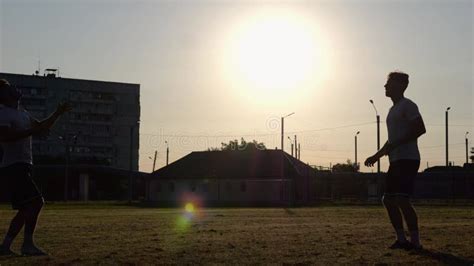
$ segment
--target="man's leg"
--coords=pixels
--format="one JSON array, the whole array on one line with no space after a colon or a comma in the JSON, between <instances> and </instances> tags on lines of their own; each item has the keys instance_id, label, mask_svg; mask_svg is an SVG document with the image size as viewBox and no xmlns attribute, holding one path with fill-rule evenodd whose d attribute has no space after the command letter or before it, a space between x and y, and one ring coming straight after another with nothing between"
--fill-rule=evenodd
<instances>
[{"instance_id":1,"label":"man's leg","mask_svg":"<svg viewBox=\"0 0 474 266\"><path fill-rule=\"evenodd\" d=\"M34 235L39 215L42 208L44 204L43 198L37 198L29 204L25 211L25 223L24 242L22 248L22 253L29 255L41 255L45 254L41 250L37 248L34 242Z\"/></svg>"},{"instance_id":2,"label":"man's leg","mask_svg":"<svg viewBox=\"0 0 474 266\"><path fill-rule=\"evenodd\" d=\"M19 210L11 222L8 230L2 243L1 248L1 249L6 250L10 250L11 245L14 240L21 230L22 229L25 222L24 212L21 210Z\"/></svg>"},{"instance_id":3,"label":"man's leg","mask_svg":"<svg viewBox=\"0 0 474 266\"><path fill-rule=\"evenodd\" d=\"M403 223L403 219L396 199L395 196L393 196L385 194L382 200L387 212L392 225L396 233L397 239L398 242L403 243L407 242L407 240L404 233Z\"/></svg>"},{"instance_id":4,"label":"man's leg","mask_svg":"<svg viewBox=\"0 0 474 266\"><path fill-rule=\"evenodd\" d=\"M417 214L415 210L408 197L399 197L398 201L399 201L400 208L402 211L408 228L410 232L410 237L411 241L416 247L420 247L419 231L418 224L418 219Z\"/></svg>"}]
</instances>

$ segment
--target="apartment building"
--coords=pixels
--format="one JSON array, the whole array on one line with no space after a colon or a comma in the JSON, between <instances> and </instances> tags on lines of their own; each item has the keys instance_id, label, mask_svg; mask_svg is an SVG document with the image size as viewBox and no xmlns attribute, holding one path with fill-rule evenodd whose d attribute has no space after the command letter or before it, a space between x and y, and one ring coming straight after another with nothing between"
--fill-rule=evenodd
<instances>
[{"instance_id":1,"label":"apartment building","mask_svg":"<svg viewBox=\"0 0 474 266\"><path fill-rule=\"evenodd\" d=\"M74 109L61 118L48 136L35 137L33 141L33 156L36 164L61 164L66 163L102 165L125 169L138 170L139 141L140 101L140 84L65 78L59 77L54 69L49 69L42 75L37 74L31 75L0 73L0 78L8 80L11 84L18 87L23 93L21 104L32 116L40 120L45 118L52 113L60 102L67 101L71 103Z\"/></svg>"}]
</instances>

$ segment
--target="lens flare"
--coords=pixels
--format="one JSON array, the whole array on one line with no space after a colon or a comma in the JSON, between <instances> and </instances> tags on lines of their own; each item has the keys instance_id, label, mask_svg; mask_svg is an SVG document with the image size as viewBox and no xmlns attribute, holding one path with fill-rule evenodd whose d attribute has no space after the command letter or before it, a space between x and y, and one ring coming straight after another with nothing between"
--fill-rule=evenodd
<instances>
[{"instance_id":1,"label":"lens flare","mask_svg":"<svg viewBox=\"0 0 474 266\"><path fill-rule=\"evenodd\" d=\"M189 213L193 213L195 210L195 208L193 204L191 203L186 203L185 207L185 211Z\"/></svg>"},{"instance_id":2,"label":"lens flare","mask_svg":"<svg viewBox=\"0 0 474 266\"><path fill-rule=\"evenodd\" d=\"M183 216L179 216L177 222L177 226L176 228L178 232L185 232L189 227L191 222L189 217Z\"/></svg>"}]
</instances>

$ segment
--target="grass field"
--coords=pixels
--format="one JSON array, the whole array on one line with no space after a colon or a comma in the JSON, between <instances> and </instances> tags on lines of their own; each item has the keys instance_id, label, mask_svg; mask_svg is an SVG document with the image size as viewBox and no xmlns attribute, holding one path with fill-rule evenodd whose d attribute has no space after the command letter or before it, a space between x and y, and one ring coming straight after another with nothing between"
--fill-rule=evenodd
<instances>
[{"instance_id":1,"label":"grass field","mask_svg":"<svg viewBox=\"0 0 474 266\"><path fill-rule=\"evenodd\" d=\"M474 265L474 207L425 206L417 207L421 228L421 237L426 250L421 252L394 250L386 249L395 240L385 212L381 206L327 206L307 208L229 208L197 210L190 216L180 209L143 208L108 204L91 205L69 204L48 204L45 208L40 219L36 237L37 244L51 254L47 257L0 257L0 265L23 264L166 264L174 263L225 264L267 264L271 263L308 264L375 264L379 265L404 263L417 264L449 264ZM4 234L13 212L5 205L0 207L0 234ZM18 251L22 239L18 238L14 245L14 250Z\"/></svg>"}]
</instances>

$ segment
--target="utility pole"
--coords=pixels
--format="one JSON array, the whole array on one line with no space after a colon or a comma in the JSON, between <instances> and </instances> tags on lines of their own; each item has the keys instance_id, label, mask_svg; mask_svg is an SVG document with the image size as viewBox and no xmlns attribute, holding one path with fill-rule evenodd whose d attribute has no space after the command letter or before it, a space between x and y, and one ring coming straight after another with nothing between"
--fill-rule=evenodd
<instances>
[{"instance_id":1,"label":"utility pole","mask_svg":"<svg viewBox=\"0 0 474 266\"><path fill-rule=\"evenodd\" d=\"M69 170L70 158L71 147L67 133L63 136L61 136L58 138L64 141L66 151L65 162L66 160L65 166L65 170L64 189L64 201L68 201L69 174ZM71 137L74 141L72 147L76 146L77 140L77 136L75 135Z\"/></svg>"},{"instance_id":2,"label":"utility pole","mask_svg":"<svg viewBox=\"0 0 474 266\"><path fill-rule=\"evenodd\" d=\"M377 151L380 150L380 115L379 115L374 103L373 99L369 100L373 107L376 113L377 129ZM380 173L380 159L378 159L377 162L377 173Z\"/></svg>"},{"instance_id":3,"label":"utility pole","mask_svg":"<svg viewBox=\"0 0 474 266\"><path fill-rule=\"evenodd\" d=\"M156 171L155 170L157 156L157 152L155 149L153 164L153 171L152 172Z\"/></svg>"},{"instance_id":4,"label":"utility pole","mask_svg":"<svg viewBox=\"0 0 474 266\"><path fill-rule=\"evenodd\" d=\"M281 117L281 149L283 152L284 148L284 117Z\"/></svg>"},{"instance_id":5,"label":"utility pole","mask_svg":"<svg viewBox=\"0 0 474 266\"><path fill-rule=\"evenodd\" d=\"M133 150L134 140L133 142L135 126L136 128L137 126L137 131L138 133L139 120L136 125L131 125L130 128L130 140L129 146L130 144L129 151L129 171L128 190L128 198L129 204L131 204L133 199Z\"/></svg>"},{"instance_id":6,"label":"utility pole","mask_svg":"<svg viewBox=\"0 0 474 266\"><path fill-rule=\"evenodd\" d=\"M466 163L467 165L469 163L468 158L469 160L468 155L468 140L467 136L469 133L470 132L466 132L465 135L465 149Z\"/></svg>"},{"instance_id":7,"label":"utility pole","mask_svg":"<svg viewBox=\"0 0 474 266\"><path fill-rule=\"evenodd\" d=\"M380 117L377 113L376 117L377 119L377 150L380 150ZM380 173L380 157L377 161L377 173Z\"/></svg>"},{"instance_id":8,"label":"utility pole","mask_svg":"<svg viewBox=\"0 0 474 266\"><path fill-rule=\"evenodd\" d=\"M167 141L165 141L166 145L167 145L166 154L166 165L168 165L169 161L169 145Z\"/></svg>"},{"instance_id":9,"label":"utility pole","mask_svg":"<svg viewBox=\"0 0 474 266\"><path fill-rule=\"evenodd\" d=\"M297 135L295 135L294 138L295 154L295 158L299 157L298 156L298 152L297 139Z\"/></svg>"},{"instance_id":10,"label":"utility pole","mask_svg":"<svg viewBox=\"0 0 474 266\"><path fill-rule=\"evenodd\" d=\"M289 139L291 146L291 156L294 157L294 146L291 138L288 136L287 138Z\"/></svg>"},{"instance_id":11,"label":"utility pole","mask_svg":"<svg viewBox=\"0 0 474 266\"><path fill-rule=\"evenodd\" d=\"M300 160L301 151L301 147L299 142L298 144L298 160Z\"/></svg>"},{"instance_id":12,"label":"utility pole","mask_svg":"<svg viewBox=\"0 0 474 266\"><path fill-rule=\"evenodd\" d=\"M294 114L294 112L291 113L285 116L281 117L281 150L284 151L284 118L288 117Z\"/></svg>"},{"instance_id":13,"label":"utility pole","mask_svg":"<svg viewBox=\"0 0 474 266\"><path fill-rule=\"evenodd\" d=\"M355 165L356 169L358 165L357 150L357 137L360 132L361 131L357 131L357 133L355 135Z\"/></svg>"},{"instance_id":14,"label":"utility pole","mask_svg":"<svg viewBox=\"0 0 474 266\"><path fill-rule=\"evenodd\" d=\"M64 139L64 140L66 144L66 161L65 172L64 191L64 201L68 201L68 189L69 169L70 151L70 149L69 144L67 138L67 134L66 136Z\"/></svg>"},{"instance_id":15,"label":"utility pole","mask_svg":"<svg viewBox=\"0 0 474 266\"><path fill-rule=\"evenodd\" d=\"M446 141L445 139L446 145L446 152L445 150L446 156L446 167L450 166L449 165L449 153L448 132L448 112L450 109L450 107L448 107L445 112L445 128L446 134L445 132Z\"/></svg>"}]
</instances>

